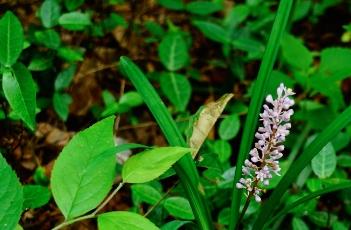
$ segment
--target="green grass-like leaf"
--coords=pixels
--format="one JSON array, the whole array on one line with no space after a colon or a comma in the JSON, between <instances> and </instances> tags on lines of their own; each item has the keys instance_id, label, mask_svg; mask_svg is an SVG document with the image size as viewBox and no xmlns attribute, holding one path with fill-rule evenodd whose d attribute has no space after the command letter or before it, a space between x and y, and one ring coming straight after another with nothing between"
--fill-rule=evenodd
<instances>
[{"instance_id":1,"label":"green grass-like leaf","mask_svg":"<svg viewBox=\"0 0 351 230\"><path fill-rule=\"evenodd\" d=\"M157 94L155 90L140 69L127 57L121 57L120 62L120 66L123 72L131 81L146 103L159 125L165 136L171 146L179 146L186 147L186 143L166 107ZM194 215L198 222L199 228L204 230L213 229L210 213L204 195L202 186L199 180L199 175L196 169L195 163L193 161L190 154L187 154L179 160L174 166L177 173L188 196L189 201L193 210Z\"/></svg>"},{"instance_id":2,"label":"green grass-like leaf","mask_svg":"<svg viewBox=\"0 0 351 230\"><path fill-rule=\"evenodd\" d=\"M280 2L276 18L268 42L254 87L253 93L244 127L244 129L237 161L233 187L233 191L230 217L231 215L229 229L233 229L237 223L241 197L242 192L235 187L235 185L239 180L241 176L241 171L244 161L247 157L249 151L252 144L262 103L266 93L268 84L275 60L276 60L277 54L282 36L288 22L293 2L292 0L282 0Z\"/></svg>"},{"instance_id":3,"label":"green grass-like leaf","mask_svg":"<svg viewBox=\"0 0 351 230\"><path fill-rule=\"evenodd\" d=\"M274 209L278 205L281 198L287 190L291 184L297 177L302 170L308 165L315 155L319 153L326 144L330 141L344 128L351 122L351 106L350 106L341 114L321 133L317 137L305 150L301 155L291 166L269 198L265 205L261 209L253 228L258 230L263 228L263 226L266 221L270 216Z\"/></svg>"},{"instance_id":4,"label":"green grass-like leaf","mask_svg":"<svg viewBox=\"0 0 351 230\"><path fill-rule=\"evenodd\" d=\"M338 184L333 184L329 186L326 188L313 192L297 200L283 209L278 212L274 217L269 219L269 220L265 225L265 226L269 226L270 224L275 222L277 220L291 211L296 207L316 197L329 193L344 189L351 188L351 181L344 181Z\"/></svg>"}]
</instances>

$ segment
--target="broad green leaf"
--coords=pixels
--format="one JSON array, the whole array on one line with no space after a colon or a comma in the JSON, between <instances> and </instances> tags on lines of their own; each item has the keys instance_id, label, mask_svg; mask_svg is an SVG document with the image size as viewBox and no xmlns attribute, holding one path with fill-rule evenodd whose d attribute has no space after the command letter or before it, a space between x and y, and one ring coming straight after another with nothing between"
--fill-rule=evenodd
<instances>
[{"instance_id":1,"label":"broad green leaf","mask_svg":"<svg viewBox=\"0 0 351 230\"><path fill-rule=\"evenodd\" d=\"M161 175L167 170L182 157L186 154L191 152L189 148L177 147L161 147L159 148L155 148L151 150L148 150L133 156L127 160L123 166L122 173L123 182L130 183L144 183L155 179Z\"/></svg>"},{"instance_id":2,"label":"broad green leaf","mask_svg":"<svg viewBox=\"0 0 351 230\"><path fill-rule=\"evenodd\" d=\"M175 71L185 67L189 60L189 56L188 49L186 42L183 37L181 33L177 33L173 32L166 35L162 40L158 48L158 51L160 59L163 65L170 71Z\"/></svg>"},{"instance_id":3,"label":"broad green leaf","mask_svg":"<svg viewBox=\"0 0 351 230\"><path fill-rule=\"evenodd\" d=\"M347 224L345 224L342 222L337 221L335 222L334 222L332 226L332 230L348 230L349 228L348 229Z\"/></svg>"},{"instance_id":4,"label":"broad green leaf","mask_svg":"<svg viewBox=\"0 0 351 230\"><path fill-rule=\"evenodd\" d=\"M76 134L62 151L57 159L53 168L51 179L51 185L53 196L58 206L65 217L68 220L81 215L95 208L104 198L108 193L112 186L115 175L115 166L116 162L115 155L106 155L109 157L102 157L101 160L97 160L104 152L104 151L114 147L113 134L114 117L109 117Z\"/></svg>"},{"instance_id":5,"label":"broad green leaf","mask_svg":"<svg viewBox=\"0 0 351 230\"><path fill-rule=\"evenodd\" d=\"M23 197L24 195L23 209L32 208L37 208L47 204L51 196L51 193L48 188L43 186L37 185L25 185L23 188Z\"/></svg>"},{"instance_id":6,"label":"broad green leaf","mask_svg":"<svg viewBox=\"0 0 351 230\"><path fill-rule=\"evenodd\" d=\"M164 7L169 9L176 10L181 10L185 7L184 6L183 0L157 0L158 3Z\"/></svg>"},{"instance_id":7,"label":"broad green leaf","mask_svg":"<svg viewBox=\"0 0 351 230\"><path fill-rule=\"evenodd\" d=\"M68 11L71 11L76 9L81 6L84 2L86 0L64 0L65 7L66 7Z\"/></svg>"},{"instance_id":8,"label":"broad green leaf","mask_svg":"<svg viewBox=\"0 0 351 230\"><path fill-rule=\"evenodd\" d=\"M2 85L4 92L5 96L14 112L22 119L31 130L35 130L35 121L36 99L36 89L35 84L30 73L23 64L18 63L13 66L13 71L6 71L3 75L3 80Z\"/></svg>"},{"instance_id":9,"label":"broad green leaf","mask_svg":"<svg viewBox=\"0 0 351 230\"><path fill-rule=\"evenodd\" d=\"M7 163L4 157L0 154L0 176L1 174L0 187L0 229L5 230L13 230L17 224L20 218L22 210L23 198L23 190L21 185L15 173Z\"/></svg>"},{"instance_id":10,"label":"broad green leaf","mask_svg":"<svg viewBox=\"0 0 351 230\"><path fill-rule=\"evenodd\" d=\"M169 73L165 73L161 75L160 83L161 89L163 92L172 103L176 107L178 111L185 111L190 99L192 90L191 85L187 78L183 75L170 72Z\"/></svg>"},{"instance_id":11,"label":"broad green leaf","mask_svg":"<svg viewBox=\"0 0 351 230\"><path fill-rule=\"evenodd\" d=\"M337 217L336 215L332 213L328 213L327 211L314 211L316 212L312 212L307 215L308 219L314 224L320 227L326 228L333 224L337 219Z\"/></svg>"},{"instance_id":12,"label":"broad green leaf","mask_svg":"<svg viewBox=\"0 0 351 230\"><path fill-rule=\"evenodd\" d=\"M222 120L219 127L219 135L222 140L229 140L233 138L237 135L240 128L240 123L239 116L236 114L231 114Z\"/></svg>"},{"instance_id":13,"label":"broad green leaf","mask_svg":"<svg viewBox=\"0 0 351 230\"><path fill-rule=\"evenodd\" d=\"M61 15L58 21L61 26L66 29L74 31L84 30L86 27L87 26L91 25L91 22L89 14L80 12L69 12L71 13L66 13Z\"/></svg>"},{"instance_id":14,"label":"broad green leaf","mask_svg":"<svg viewBox=\"0 0 351 230\"><path fill-rule=\"evenodd\" d=\"M174 220L172 221L171 221L165 224L161 227L161 230L177 230L181 228L183 226L190 223L193 223L189 221Z\"/></svg>"},{"instance_id":15,"label":"broad green leaf","mask_svg":"<svg viewBox=\"0 0 351 230\"><path fill-rule=\"evenodd\" d=\"M151 205L155 205L162 197L161 193L153 187L147 184L136 184L131 186L133 197L138 200L146 203Z\"/></svg>"},{"instance_id":16,"label":"broad green leaf","mask_svg":"<svg viewBox=\"0 0 351 230\"><path fill-rule=\"evenodd\" d=\"M78 67L74 64L72 65L66 69L60 72L57 76L54 84L56 92L58 90L62 90L67 88L70 84L73 78L76 71L76 67Z\"/></svg>"},{"instance_id":17,"label":"broad green leaf","mask_svg":"<svg viewBox=\"0 0 351 230\"><path fill-rule=\"evenodd\" d=\"M230 42L229 32L219 25L208 21L202 21L196 20L192 22L194 26L195 26L208 38L214 41L226 44Z\"/></svg>"},{"instance_id":18,"label":"broad green leaf","mask_svg":"<svg viewBox=\"0 0 351 230\"><path fill-rule=\"evenodd\" d=\"M334 148L330 142L312 159L311 164L313 172L320 178L326 178L332 175L332 174L336 168L336 156Z\"/></svg>"},{"instance_id":19,"label":"broad green leaf","mask_svg":"<svg viewBox=\"0 0 351 230\"><path fill-rule=\"evenodd\" d=\"M119 103L128 105L130 107L135 107L143 104L143 99L140 95L140 94L134 91L129 91L124 94L123 94L119 100Z\"/></svg>"},{"instance_id":20,"label":"broad green leaf","mask_svg":"<svg viewBox=\"0 0 351 230\"><path fill-rule=\"evenodd\" d=\"M220 162L225 163L230 157L232 153L232 149L231 146L228 141L224 140L216 140L213 146L214 151L218 154L218 159L219 157Z\"/></svg>"},{"instance_id":21,"label":"broad green leaf","mask_svg":"<svg viewBox=\"0 0 351 230\"><path fill-rule=\"evenodd\" d=\"M52 68L53 62L53 58L47 55L39 55L41 56L36 56L31 59L31 61L28 66L28 70L33 71L41 71L48 70L46 69Z\"/></svg>"},{"instance_id":22,"label":"broad green leaf","mask_svg":"<svg viewBox=\"0 0 351 230\"><path fill-rule=\"evenodd\" d=\"M191 13L193 14L202 15L208 15L216 12L222 10L222 8L223 8L221 4L209 1L192 1L186 5L186 10Z\"/></svg>"},{"instance_id":23,"label":"broad green leaf","mask_svg":"<svg viewBox=\"0 0 351 230\"><path fill-rule=\"evenodd\" d=\"M248 52L249 55L248 58L253 59L261 58L265 48L263 44L259 41L255 39L251 38L243 37L238 37L240 38L233 39L231 42L234 48L244 51Z\"/></svg>"},{"instance_id":24,"label":"broad green leaf","mask_svg":"<svg viewBox=\"0 0 351 230\"><path fill-rule=\"evenodd\" d=\"M102 214L98 216L98 226L99 230L110 230L114 229L123 230L159 230L159 228L149 220L146 218L136 213L129 212L125 211L117 211L113 212L109 212Z\"/></svg>"},{"instance_id":25,"label":"broad green leaf","mask_svg":"<svg viewBox=\"0 0 351 230\"><path fill-rule=\"evenodd\" d=\"M164 200L163 205L166 210L173 216L179 218L189 220L193 220L194 218L194 216L188 200L182 197L171 197Z\"/></svg>"},{"instance_id":26,"label":"broad green leaf","mask_svg":"<svg viewBox=\"0 0 351 230\"><path fill-rule=\"evenodd\" d=\"M319 73L320 77L325 77L327 82L334 81L338 81L342 80L351 75L351 67L350 63L351 55L351 49L347 48L326 48L328 49L324 49L321 53L321 60L320 64Z\"/></svg>"},{"instance_id":27,"label":"broad green leaf","mask_svg":"<svg viewBox=\"0 0 351 230\"><path fill-rule=\"evenodd\" d=\"M61 10L60 6L57 0L45 0L41 6L39 11L39 15L41 19L43 26L47 28L50 28L56 25L57 25Z\"/></svg>"},{"instance_id":28,"label":"broad green leaf","mask_svg":"<svg viewBox=\"0 0 351 230\"><path fill-rule=\"evenodd\" d=\"M7 11L4 15L0 20L0 63L8 67L14 64L20 55L24 45L23 29L21 24L17 17L10 11Z\"/></svg>"},{"instance_id":29,"label":"broad green leaf","mask_svg":"<svg viewBox=\"0 0 351 230\"><path fill-rule=\"evenodd\" d=\"M84 51L83 49L75 48L64 47L60 47L58 50L58 56L65 60L69 62L73 62L82 61L83 59Z\"/></svg>"},{"instance_id":30,"label":"broad green leaf","mask_svg":"<svg viewBox=\"0 0 351 230\"><path fill-rule=\"evenodd\" d=\"M242 22L248 17L250 12L250 8L246 5L242 4L235 4L235 5L231 10L226 17L224 21L224 23L226 26L235 27Z\"/></svg>"},{"instance_id":31,"label":"broad green leaf","mask_svg":"<svg viewBox=\"0 0 351 230\"><path fill-rule=\"evenodd\" d=\"M51 49L58 49L61 43L61 39L59 34L54 30L52 29L47 29L49 30L40 31L36 31L35 34L34 33L37 42Z\"/></svg>"},{"instance_id":32,"label":"broad green leaf","mask_svg":"<svg viewBox=\"0 0 351 230\"><path fill-rule=\"evenodd\" d=\"M338 166L346 168L351 168L351 156L348 154L342 154L337 157L337 162Z\"/></svg>"},{"instance_id":33,"label":"broad green leaf","mask_svg":"<svg viewBox=\"0 0 351 230\"><path fill-rule=\"evenodd\" d=\"M289 34L286 34L283 38L281 44L283 58L287 61L287 63L294 67L294 68L301 69L305 70L305 69L309 68L312 63L313 59L312 54L303 44L302 41Z\"/></svg>"},{"instance_id":34,"label":"broad green leaf","mask_svg":"<svg viewBox=\"0 0 351 230\"><path fill-rule=\"evenodd\" d=\"M69 106L72 102L72 98L69 94L65 93L63 93L55 92L53 96L53 106L56 112L63 121L66 121L68 117L69 113Z\"/></svg>"},{"instance_id":35,"label":"broad green leaf","mask_svg":"<svg viewBox=\"0 0 351 230\"><path fill-rule=\"evenodd\" d=\"M295 217L294 217L292 221L292 229L295 230L309 230L308 226L306 224L302 219Z\"/></svg>"}]
</instances>

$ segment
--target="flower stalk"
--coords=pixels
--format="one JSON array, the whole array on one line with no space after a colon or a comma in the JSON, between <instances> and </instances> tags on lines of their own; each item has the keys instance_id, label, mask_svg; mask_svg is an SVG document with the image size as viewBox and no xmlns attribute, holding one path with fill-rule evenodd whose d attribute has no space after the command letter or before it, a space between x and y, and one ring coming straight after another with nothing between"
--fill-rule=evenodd
<instances>
[{"instance_id":1,"label":"flower stalk","mask_svg":"<svg viewBox=\"0 0 351 230\"><path fill-rule=\"evenodd\" d=\"M246 159L242 168L243 176L235 186L239 189L243 189L247 190L247 200L244 206L244 208L239 218L239 224L249 204L251 198L254 197L257 203L261 201L262 187L269 185L269 181L273 176L273 174L280 175L279 173L281 169L279 165L279 160L283 155L284 145L282 144L289 133L289 129L291 128L290 118L293 114L293 111L290 107L294 105L294 101L288 97L295 94L291 89L286 87L281 83L277 90L277 97L274 101L272 95L269 95L265 98L267 103L263 105L264 111L260 115L260 120L262 123L255 135L257 139L255 146L249 153L250 157Z\"/></svg>"}]
</instances>

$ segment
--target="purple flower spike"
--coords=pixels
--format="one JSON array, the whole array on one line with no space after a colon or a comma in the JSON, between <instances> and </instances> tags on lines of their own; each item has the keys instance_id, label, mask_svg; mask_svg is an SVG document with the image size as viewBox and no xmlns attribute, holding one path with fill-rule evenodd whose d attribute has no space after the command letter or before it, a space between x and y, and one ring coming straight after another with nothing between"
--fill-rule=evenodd
<instances>
[{"instance_id":1,"label":"purple flower spike","mask_svg":"<svg viewBox=\"0 0 351 230\"><path fill-rule=\"evenodd\" d=\"M259 186L259 182L266 186L269 185L269 180L273 177L273 173L279 175L281 169L278 161L283 155L284 145L281 144L289 133L289 129L291 128L290 118L293 114L293 110L289 108L294 105L294 101L288 97L295 94L290 88L286 88L282 82L277 89L277 99L273 99L272 95L269 95L265 98L267 103L263 105L264 111L260 115L260 120L263 126L259 127L255 135L258 140L255 144L255 148L252 149L249 154L249 159L245 160L242 170L244 177L240 179L236 186L239 189L246 189L249 195L254 196L257 202L261 201L260 195L262 190Z\"/></svg>"}]
</instances>

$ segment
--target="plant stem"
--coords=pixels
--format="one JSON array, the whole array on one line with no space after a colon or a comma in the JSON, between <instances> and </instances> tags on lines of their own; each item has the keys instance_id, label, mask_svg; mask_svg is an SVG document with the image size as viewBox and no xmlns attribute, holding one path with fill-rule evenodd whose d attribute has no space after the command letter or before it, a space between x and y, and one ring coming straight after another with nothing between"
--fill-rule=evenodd
<instances>
[{"instance_id":1,"label":"plant stem","mask_svg":"<svg viewBox=\"0 0 351 230\"><path fill-rule=\"evenodd\" d=\"M96 216L92 214L90 214L88 215L82 216L75 219L69 220L71 221L65 221L52 229L53 230L57 230L67 226L76 222L88 219L94 218Z\"/></svg>"},{"instance_id":2,"label":"plant stem","mask_svg":"<svg viewBox=\"0 0 351 230\"><path fill-rule=\"evenodd\" d=\"M95 218L98 212L107 205L110 200L114 197L119 190L123 187L124 183L122 181L117 187L107 198L102 204L98 206L98 207L93 213L76 218L68 221L65 221L62 223L53 228L52 230L57 230L67 226L76 222L77 222L88 219Z\"/></svg>"},{"instance_id":3,"label":"plant stem","mask_svg":"<svg viewBox=\"0 0 351 230\"><path fill-rule=\"evenodd\" d=\"M122 187L124 184L122 181L117 187L108 197L96 210L92 213L94 216L103 208L107 205L107 204L117 193Z\"/></svg>"},{"instance_id":4,"label":"plant stem","mask_svg":"<svg viewBox=\"0 0 351 230\"><path fill-rule=\"evenodd\" d=\"M175 187L179 182L178 180L172 187L168 189L166 193L158 200L156 204L151 207L144 215L144 217L146 217L161 203L169 194Z\"/></svg>"},{"instance_id":5,"label":"plant stem","mask_svg":"<svg viewBox=\"0 0 351 230\"><path fill-rule=\"evenodd\" d=\"M254 190L250 192L246 200L245 204L239 217L238 220L235 230L239 230L239 227L242 220L247 210L249 205L254 192Z\"/></svg>"}]
</instances>

